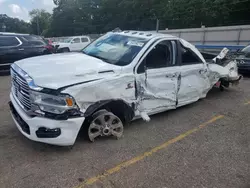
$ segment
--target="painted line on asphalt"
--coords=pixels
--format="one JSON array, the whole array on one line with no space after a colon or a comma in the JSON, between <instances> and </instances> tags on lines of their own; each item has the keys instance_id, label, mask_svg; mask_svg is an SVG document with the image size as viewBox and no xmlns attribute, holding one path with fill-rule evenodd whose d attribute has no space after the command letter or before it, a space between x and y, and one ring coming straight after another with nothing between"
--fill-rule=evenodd
<instances>
[{"instance_id":1,"label":"painted line on asphalt","mask_svg":"<svg viewBox=\"0 0 250 188\"><path fill-rule=\"evenodd\" d=\"M100 180L106 178L106 177L122 170L123 169L128 167L148 157L161 150L166 148L172 144L173 144L196 132L210 124L220 119L224 118L224 116L223 115L219 115L214 117L208 121L202 124L197 127L186 132L156 147L140 155L133 158L114 167L104 172L103 174L95 176L86 180L79 185L74 188L82 188L86 186L91 185Z\"/></svg>"},{"instance_id":2,"label":"painted line on asphalt","mask_svg":"<svg viewBox=\"0 0 250 188\"><path fill-rule=\"evenodd\" d=\"M245 103L243 104L245 105L250 105L250 101L249 101Z\"/></svg>"}]
</instances>

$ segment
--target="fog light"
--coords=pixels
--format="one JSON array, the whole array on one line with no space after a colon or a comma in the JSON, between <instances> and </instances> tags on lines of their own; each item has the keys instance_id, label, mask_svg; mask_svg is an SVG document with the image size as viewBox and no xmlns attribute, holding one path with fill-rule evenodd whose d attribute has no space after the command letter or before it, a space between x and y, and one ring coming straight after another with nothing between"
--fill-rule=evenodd
<instances>
[{"instance_id":1,"label":"fog light","mask_svg":"<svg viewBox=\"0 0 250 188\"><path fill-rule=\"evenodd\" d=\"M61 130L60 128L50 129L44 127L40 127L36 132L37 137L40 138L55 138L61 135Z\"/></svg>"}]
</instances>

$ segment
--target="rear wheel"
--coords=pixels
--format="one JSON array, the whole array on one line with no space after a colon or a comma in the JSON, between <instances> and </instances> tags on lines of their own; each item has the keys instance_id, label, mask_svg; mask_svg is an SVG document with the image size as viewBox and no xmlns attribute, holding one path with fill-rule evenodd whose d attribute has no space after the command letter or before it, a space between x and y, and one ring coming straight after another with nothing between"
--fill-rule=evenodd
<instances>
[{"instance_id":1,"label":"rear wheel","mask_svg":"<svg viewBox=\"0 0 250 188\"><path fill-rule=\"evenodd\" d=\"M108 111L103 109L98 111L92 115L92 120L89 125L88 130L88 137L90 141L94 142L95 138L100 137L112 137L112 136L117 138L118 139L122 137L123 133L123 124L119 117Z\"/></svg>"},{"instance_id":2,"label":"rear wheel","mask_svg":"<svg viewBox=\"0 0 250 188\"><path fill-rule=\"evenodd\" d=\"M63 48L62 51L63 53L70 52L69 48Z\"/></svg>"}]
</instances>

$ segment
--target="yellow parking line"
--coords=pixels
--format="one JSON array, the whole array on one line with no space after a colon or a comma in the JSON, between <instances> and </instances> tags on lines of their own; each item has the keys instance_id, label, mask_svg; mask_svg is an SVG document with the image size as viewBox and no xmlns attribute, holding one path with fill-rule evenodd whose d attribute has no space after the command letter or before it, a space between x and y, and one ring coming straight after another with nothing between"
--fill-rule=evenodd
<instances>
[{"instance_id":1,"label":"yellow parking line","mask_svg":"<svg viewBox=\"0 0 250 188\"><path fill-rule=\"evenodd\" d=\"M245 103L243 104L245 105L250 105L250 101L249 101Z\"/></svg>"},{"instance_id":2,"label":"yellow parking line","mask_svg":"<svg viewBox=\"0 0 250 188\"><path fill-rule=\"evenodd\" d=\"M154 148L138 156L133 158L114 167L106 171L102 174L88 179L79 185L74 188L83 188L84 186L91 185L98 181L99 180L106 178L106 177L115 173L118 172L124 168L126 168L142 160L147 157L148 157L161 150L167 147L172 144L177 142L183 139L191 134L196 132L210 124L220 119L224 118L224 116L223 115L219 115L202 124L197 127L186 132L166 142L161 145Z\"/></svg>"}]
</instances>

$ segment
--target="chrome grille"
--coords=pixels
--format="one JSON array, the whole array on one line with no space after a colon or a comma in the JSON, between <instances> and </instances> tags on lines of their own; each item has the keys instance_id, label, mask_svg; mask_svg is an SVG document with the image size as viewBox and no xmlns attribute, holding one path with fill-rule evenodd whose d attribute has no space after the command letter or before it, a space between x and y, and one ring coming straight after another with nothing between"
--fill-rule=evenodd
<instances>
[{"instance_id":1,"label":"chrome grille","mask_svg":"<svg viewBox=\"0 0 250 188\"><path fill-rule=\"evenodd\" d=\"M29 88L28 84L25 79L20 76L13 70L11 70L12 93L14 93L13 94L21 104L25 110L30 110L31 106L29 90Z\"/></svg>"}]
</instances>

